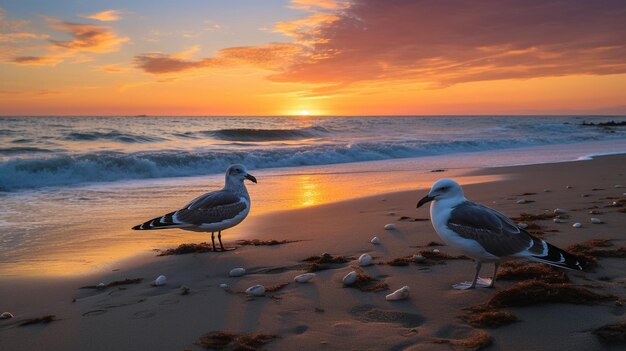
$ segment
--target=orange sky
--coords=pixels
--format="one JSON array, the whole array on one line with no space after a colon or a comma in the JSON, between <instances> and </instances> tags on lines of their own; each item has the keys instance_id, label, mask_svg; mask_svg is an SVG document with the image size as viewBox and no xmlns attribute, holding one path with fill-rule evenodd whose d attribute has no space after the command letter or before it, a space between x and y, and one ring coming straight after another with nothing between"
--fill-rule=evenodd
<instances>
[{"instance_id":1,"label":"orange sky","mask_svg":"<svg viewBox=\"0 0 626 351\"><path fill-rule=\"evenodd\" d=\"M179 1L179 6L160 5L147 1L110 1L105 9L102 4L81 4L63 0L50 4L26 0L0 7L0 115L293 115L305 110L314 115L474 114L626 114L626 5L623 1L575 2L529 0L455 1L362 0L346 1L279 0Z\"/></svg>"}]
</instances>

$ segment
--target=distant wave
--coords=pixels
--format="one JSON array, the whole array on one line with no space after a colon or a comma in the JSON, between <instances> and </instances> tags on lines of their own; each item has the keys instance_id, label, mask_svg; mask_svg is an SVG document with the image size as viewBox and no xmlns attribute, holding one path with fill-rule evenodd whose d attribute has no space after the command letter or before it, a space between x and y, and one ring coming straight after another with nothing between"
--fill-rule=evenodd
<instances>
[{"instance_id":1,"label":"distant wave","mask_svg":"<svg viewBox=\"0 0 626 351\"><path fill-rule=\"evenodd\" d=\"M9 155L13 154L30 153L47 153L54 152L53 150L37 148L38 147L10 147L8 148L0 148L0 155Z\"/></svg>"},{"instance_id":2,"label":"distant wave","mask_svg":"<svg viewBox=\"0 0 626 351\"><path fill-rule=\"evenodd\" d=\"M367 142L347 144L324 145L248 151L185 151L165 150L129 153L113 152L105 152L25 158L17 158L0 161L0 191L11 191L44 187L71 185L92 182L106 182L122 180L203 175L221 173L231 163L244 163L251 169L293 166L317 165L393 159L490 150L539 145L555 144L569 142L565 140L523 138L518 140L504 139L438 142L419 140L408 142Z\"/></svg>"},{"instance_id":3,"label":"distant wave","mask_svg":"<svg viewBox=\"0 0 626 351\"><path fill-rule=\"evenodd\" d=\"M74 132L66 134L64 137L65 140L74 141L91 141L104 140L120 142L125 143L140 143L164 141L165 139L153 136L151 137L143 135L139 135L114 131L108 132L107 133L94 131L95 132Z\"/></svg>"},{"instance_id":4,"label":"distant wave","mask_svg":"<svg viewBox=\"0 0 626 351\"><path fill-rule=\"evenodd\" d=\"M222 140L229 141L269 141L292 140L296 140L312 138L319 136L322 133L327 133L328 131L322 127L309 127L311 128L293 129L252 129L246 128L228 129L200 132L206 135Z\"/></svg>"}]
</instances>

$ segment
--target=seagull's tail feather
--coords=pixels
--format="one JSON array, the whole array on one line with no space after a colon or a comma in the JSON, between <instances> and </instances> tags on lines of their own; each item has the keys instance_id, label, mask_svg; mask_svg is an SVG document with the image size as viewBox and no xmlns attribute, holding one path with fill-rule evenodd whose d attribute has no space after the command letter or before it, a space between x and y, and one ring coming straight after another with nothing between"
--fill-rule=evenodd
<instances>
[{"instance_id":1,"label":"seagull's tail feather","mask_svg":"<svg viewBox=\"0 0 626 351\"><path fill-rule=\"evenodd\" d=\"M584 270L584 263L577 258L571 254L548 243L543 240L535 238L535 241L540 241L540 242L544 249L541 254L534 254L529 257L533 260L543 263L562 268L570 269L575 270Z\"/></svg>"},{"instance_id":2,"label":"seagull's tail feather","mask_svg":"<svg viewBox=\"0 0 626 351\"><path fill-rule=\"evenodd\" d=\"M176 211L169 213L160 217L155 218L145 222L139 225L132 227L133 230L148 230L161 229L176 228L180 228L188 226L187 224L176 221L175 216Z\"/></svg>"}]
</instances>

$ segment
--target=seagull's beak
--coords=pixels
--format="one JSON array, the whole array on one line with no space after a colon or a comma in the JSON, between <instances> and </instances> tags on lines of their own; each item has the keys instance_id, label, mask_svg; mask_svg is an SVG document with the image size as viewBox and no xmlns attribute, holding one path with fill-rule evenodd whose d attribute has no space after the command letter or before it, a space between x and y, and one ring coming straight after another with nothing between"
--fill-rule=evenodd
<instances>
[{"instance_id":1,"label":"seagull's beak","mask_svg":"<svg viewBox=\"0 0 626 351\"><path fill-rule=\"evenodd\" d=\"M255 183L257 183L257 179L252 175L250 174L246 174L245 178Z\"/></svg>"},{"instance_id":2,"label":"seagull's beak","mask_svg":"<svg viewBox=\"0 0 626 351\"><path fill-rule=\"evenodd\" d=\"M419 202L417 204L417 208L418 208L427 203L434 200L436 198L433 196L428 195L419 200Z\"/></svg>"}]
</instances>

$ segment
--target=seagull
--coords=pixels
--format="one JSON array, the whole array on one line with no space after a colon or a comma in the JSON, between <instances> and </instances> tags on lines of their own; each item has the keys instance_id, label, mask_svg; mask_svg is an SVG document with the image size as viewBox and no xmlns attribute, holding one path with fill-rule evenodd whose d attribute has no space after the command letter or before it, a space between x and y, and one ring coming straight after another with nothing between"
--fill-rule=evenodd
<instances>
[{"instance_id":1,"label":"seagull","mask_svg":"<svg viewBox=\"0 0 626 351\"><path fill-rule=\"evenodd\" d=\"M211 232L212 245L213 251L216 251L215 242L215 232L217 232L221 251L225 251L221 238L221 231L232 227L243 221L249 213L251 204L250 197L243 181L247 179L257 184L256 178L247 172L245 166L238 164L233 164L227 169L225 175L225 184L223 189L207 193L198 197L181 209L150 220L142 224L133 227L132 230L148 230L177 228L199 232Z\"/></svg>"},{"instance_id":2,"label":"seagull","mask_svg":"<svg viewBox=\"0 0 626 351\"><path fill-rule=\"evenodd\" d=\"M562 268L577 270L583 270L582 263L574 256L532 235L520 228L506 216L490 208L467 200L460 185L455 181L448 179L440 179L432 187L427 196L423 197L417 204L418 208L431 201L430 214L433 227L443 241L476 261L476 271L473 281L456 284L452 288L459 290L472 289L478 287L494 287L499 262L506 259L524 258ZM479 278L479 273L483 262L494 262L494 271L492 279Z\"/></svg>"}]
</instances>

